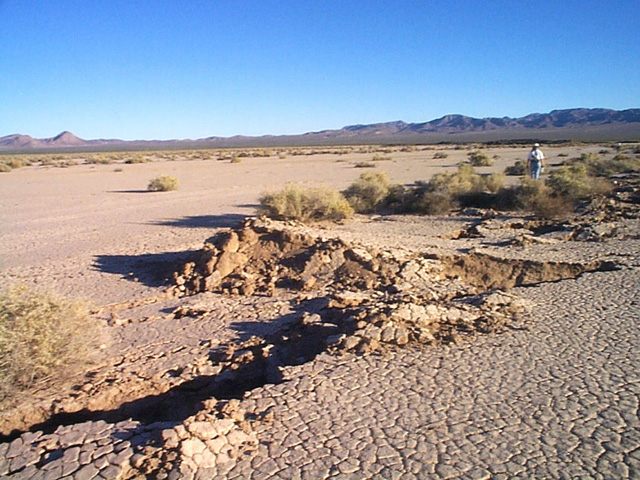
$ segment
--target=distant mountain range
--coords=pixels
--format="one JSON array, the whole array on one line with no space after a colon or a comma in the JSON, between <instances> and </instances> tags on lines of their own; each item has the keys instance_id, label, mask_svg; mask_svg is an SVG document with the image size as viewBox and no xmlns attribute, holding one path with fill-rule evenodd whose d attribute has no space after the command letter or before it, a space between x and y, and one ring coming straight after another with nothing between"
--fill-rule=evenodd
<instances>
[{"instance_id":1,"label":"distant mountain range","mask_svg":"<svg viewBox=\"0 0 640 480\"><path fill-rule=\"evenodd\" d=\"M448 115L425 123L407 123L400 121L362 125L347 126L337 130L326 130L295 135L249 137L245 136L223 137L209 137L196 140L149 140L127 141L111 139L84 140L67 131L51 138L39 139L24 135L17 134L0 137L0 150L7 151L94 150L172 148L204 148L278 146L387 143L392 144L485 141L529 139L545 140L640 141L640 109L615 110L578 108L578 109L555 110L545 114L534 113L520 118L476 118L460 115Z\"/></svg>"}]
</instances>

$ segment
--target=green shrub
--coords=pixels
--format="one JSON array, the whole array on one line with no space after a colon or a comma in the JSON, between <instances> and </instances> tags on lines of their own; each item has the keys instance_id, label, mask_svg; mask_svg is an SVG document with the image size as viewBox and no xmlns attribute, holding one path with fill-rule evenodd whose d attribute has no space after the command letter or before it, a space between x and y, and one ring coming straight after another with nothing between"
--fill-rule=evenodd
<instances>
[{"instance_id":1,"label":"green shrub","mask_svg":"<svg viewBox=\"0 0 640 480\"><path fill-rule=\"evenodd\" d=\"M471 165L475 167L484 166L489 166L493 165L493 160L485 154L479 151L468 152L468 158Z\"/></svg>"},{"instance_id":2,"label":"green shrub","mask_svg":"<svg viewBox=\"0 0 640 480\"><path fill-rule=\"evenodd\" d=\"M592 177L589 173L589 165L581 163L564 165L559 169L552 172L546 181L546 185L550 187L555 195L572 202L589 199L594 196L607 194L611 189L611 185L604 179Z\"/></svg>"},{"instance_id":3,"label":"green shrub","mask_svg":"<svg viewBox=\"0 0 640 480\"><path fill-rule=\"evenodd\" d=\"M306 221L317 221L326 220L339 221L351 217L353 213L353 209L342 194L334 190L322 187L307 189L290 184L280 191L273 193L265 193L260 198L260 212L269 216L280 219Z\"/></svg>"},{"instance_id":4,"label":"green shrub","mask_svg":"<svg viewBox=\"0 0 640 480\"><path fill-rule=\"evenodd\" d=\"M526 162L521 160L517 160L514 165L509 166L505 168L505 175L512 176L523 176L527 174L527 167Z\"/></svg>"},{"instance_id":5,"label":"green shrub","mask_svg":"<svg viewBox=\"0 0 640 480\"><path fill-rule=\"evenodd\" d=\"M51 377L60 377L87 363L96 344L96 326L90 318L87 305L83 302L64 299L48 293L42 293L30 290L25 287L12 287L0 293L0 401L9 395L27 389L39 381Z\"/></svg>"},{"instance_id":6,"label":"green shrub","mask_svg":"<svg viewBox=\"0 0 640 480\"><path fill-rule=\"evenodd\" d=\"M160 192L177 190L178 186L178 179L174 177L165 175L166 176L160 176L155 178L150 181L147 187L147 191Z\"/></svg>"},{"instance_id":7,"label":"green shrub","mask_svg":"<svg viewBox=\"0 0 640 480\"><path fill-rule=\"evenodd\" d=\"M360 177L347 188L343 193L349 203L357 213L367 213L372 212L382 205L389 193L390 189L390 182L384 172L368 172L360 175Z\"/></svg>"}]
</instances>

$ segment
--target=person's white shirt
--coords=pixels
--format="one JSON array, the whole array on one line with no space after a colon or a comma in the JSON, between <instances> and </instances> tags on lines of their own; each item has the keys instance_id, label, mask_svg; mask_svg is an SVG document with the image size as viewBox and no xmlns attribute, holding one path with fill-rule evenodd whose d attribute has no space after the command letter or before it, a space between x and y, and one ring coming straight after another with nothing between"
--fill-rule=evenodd
<instances>
[{"instance_id":1,"label":"person's white shirt","mask_svg":"<svg viewBox=\"0 0 640 480\"><path fill-rule=\"evenodd\" d=\"M538 149L533 149L535 150L530 151L528 155L528 160L533 161L531 160L535 160L541 162L545 158L543 153L542 151Z\"/></svg>"}]
</instances>

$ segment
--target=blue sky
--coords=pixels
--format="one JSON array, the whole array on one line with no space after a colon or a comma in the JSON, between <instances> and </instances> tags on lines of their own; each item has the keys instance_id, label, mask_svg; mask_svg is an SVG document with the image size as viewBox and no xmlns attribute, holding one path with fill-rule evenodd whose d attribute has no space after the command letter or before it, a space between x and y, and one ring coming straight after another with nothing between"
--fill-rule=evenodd
<instances>
[{"instance_id":1,"label":"blue sky","mask_svg":"<svg viewBox=\"0 0 640 480\"><path fill-rule=\"evenodd\" d=\"M352 125L398 120L421 123L453 112L473 116L522 116L530 113L577 107L640 108L640 1L618 1L396 0L206 0L0 0L0 136L17 133L47 138L67 129L83 138L160 139L242 135L293 134Z\"/></svg>"}]
</instances>

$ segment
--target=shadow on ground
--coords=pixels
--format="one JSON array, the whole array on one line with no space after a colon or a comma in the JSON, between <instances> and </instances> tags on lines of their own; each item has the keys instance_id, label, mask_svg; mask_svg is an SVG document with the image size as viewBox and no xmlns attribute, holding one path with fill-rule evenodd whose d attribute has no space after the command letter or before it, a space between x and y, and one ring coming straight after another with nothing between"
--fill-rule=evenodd
<instances>
[{"instance_id":1,"label":"shadow on ground","mask_svg":"<svg viewBox=\"0 0 640 480\"><path fill-rule=\"evenodd\" d=\"M233 328L239 332L241 338L253 338L248 342L239 342L209 350L209 362L223 366L222 372L215 375L200 375L173 387L163 393L143 395L139 398L124 402L113 408L101 409L84 409L74 412L61 412L36 425L31 425L30 431L52 432L59 426L101 420L113 423L130 418L147 425L156 422L182 422L202 409L202 402L214 398L218 400L241 399L247 392L268 384L275 384L284 382L281 367L303 364L312 360L327 349L327 338L339 330L337 318L331 318L330 322L304 326L298 319L316 313L328 302L321 297L298 305L293 312L271 321L278 326L264 329L264 322L238 322ZM11 440L25 432L14 431L6 436L0 436L0 442ZM171 376L180 376L183 370L179 367L167 373Z\"/></svg>"},{"instance_id":2,"label":"shadow on ground","mask_svg":"<svg viewBox=\"0 0 640 480\"><path fill-rule=\"evenodd\" d=\"M167 252L155 254L129 255L98 255L94 257L93 268L101 272L120 275L122 278L138 282L150 287L159 287L165 285L170 282L173 273L191 257L196 251L182 251L178 252Z\"/></svg>"},{"instance_id":3,"label":"shadow on ground","mask_svg":"<svg viewBox=\"0 0 640 480\"><path fill-rule=\"evenodd\" d=\"M189 216L180 218L155 222L151 223L154 225L189 228L235 228L241 225L246 216L241 214L225 214L221 215L211 215Z\"/></svg>"},{"instance_id":4,"label":"shadow on ground","mask_svg":"<svg viewBox=\"0 0 640 480\"><path fill-rule=\"evenodd\" d=\"M152 193L147 190L146 189L144 190L120 190L108 191L107 193L129 194L148 193Z\"/></svg>"}]
</instances>

